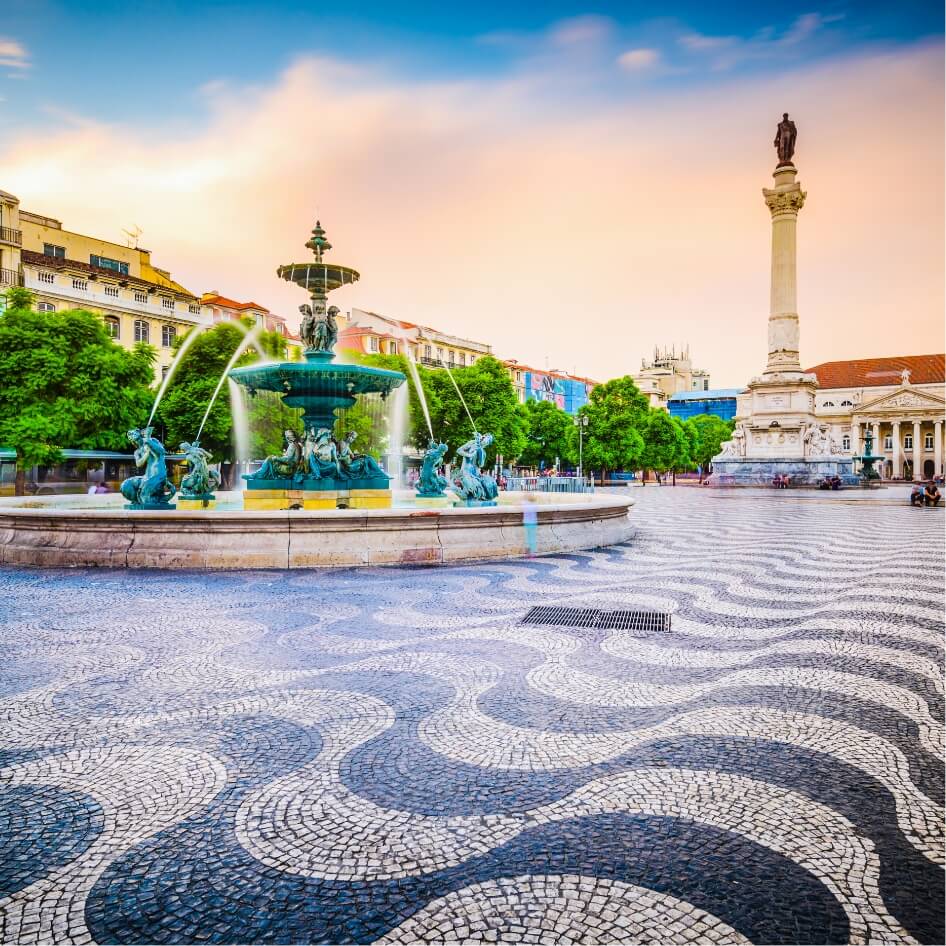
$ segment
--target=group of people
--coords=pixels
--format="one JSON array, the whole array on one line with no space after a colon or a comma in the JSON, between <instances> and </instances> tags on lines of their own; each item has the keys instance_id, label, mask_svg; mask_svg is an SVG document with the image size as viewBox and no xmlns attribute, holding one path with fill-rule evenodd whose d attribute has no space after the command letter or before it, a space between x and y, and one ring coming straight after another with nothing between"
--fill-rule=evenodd
<instances>
[{"instance_id":1,"label":"group of people","mask_svg":"<svg viewBox=\"0 0 946 946\"><path fill-rule=\"evenodd\" d=\"M776 474L772 482L773 487L780 489L787 489L790 485L790 478L788 474Z\"/></svg>"},{"instance_id":2,"label":"group of people","mask_svg":"<svg viewBox=\"0 0 946 946\"><path fill-rule=\"evenodd\" d=\"M832 476L828 476L824 477L819 485L819 489L826 490L837 490L841 489L842 481L840 477L836 475Z\"/></svg>"},{"instance_id":3,"label":"group of people","mask_svg":"<svg viewBox=\"0 0 946 946\"><path fill-rule=\"evenodd\" d=\"M286 449L281 456L268 456L260 468L248 477L252 479L283 479L300 477L329 478L344 480L379 477L387 478L387 474L370 455L355 453L352 446L358 434L351 430L341 441L336 441L328 428L308 428L302 441L293 430L285 430Z\"/></svg>"},{"instance_id":4,"label":"group of people","mask_svg":"<svg viewBox=\"0 0 946 946\"><path fill-rule=\"evenodd\" d=\"M910 498L911 506L937 506L941 500L942 496L935 482L931 480L924 484L919 483L915 484L912 490Z\"/></svg>"}]
</instances>

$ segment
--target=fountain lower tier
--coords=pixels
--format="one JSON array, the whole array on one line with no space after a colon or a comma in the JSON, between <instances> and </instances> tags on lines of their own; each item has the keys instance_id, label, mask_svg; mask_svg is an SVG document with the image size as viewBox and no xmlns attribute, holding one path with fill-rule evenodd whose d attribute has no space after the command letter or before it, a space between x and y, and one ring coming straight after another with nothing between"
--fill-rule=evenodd
<instances>
[{"instance_id":1,"label":"fountain lower tier","mask_svg":"<svg viewBox=\"0 0 946 946\"><path fill-rule=\"evenodd\" d=\"M287 406L301 410L305 431L333 430L337 411L355 406L359 395L379 394L384 398L407 379L401 372L359 365L335 363L333 352L306 351L305 361L246 366L230 371L230 377L252 394L260 390L277 392ZM323 472L321 476L308 467L289 476L268 478L245 477L247 492L247 507L258 510L351 508L356 509L384 508L391 505L390 476L371 471L337 477Z\"/></svg>"}]
</instances>

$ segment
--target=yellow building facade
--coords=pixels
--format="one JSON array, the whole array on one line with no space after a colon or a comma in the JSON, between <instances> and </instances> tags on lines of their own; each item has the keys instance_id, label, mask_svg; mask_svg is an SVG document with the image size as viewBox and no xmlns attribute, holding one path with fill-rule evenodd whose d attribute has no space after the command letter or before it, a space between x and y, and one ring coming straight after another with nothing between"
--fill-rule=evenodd
<instances>
[{"instance_id":1,"label":"yellow building facade","mask_svg":"<svg viewBox=\"0 0 946 946\"><path fill-rule=\"evenodd\" d=\"M210 310L202 304L200 298L172 279L170 273L153 265L150 250L131 247L65 229L58 219L23 210L16 196L0 190L0 288L22 285L34 294L38 311L52 311L81 308L100 313L112 338L128 349L142 341L157 349L156 380L160 380L174 356L174 340L197 325L211 324Z\"/></svg>"}]
</instances>

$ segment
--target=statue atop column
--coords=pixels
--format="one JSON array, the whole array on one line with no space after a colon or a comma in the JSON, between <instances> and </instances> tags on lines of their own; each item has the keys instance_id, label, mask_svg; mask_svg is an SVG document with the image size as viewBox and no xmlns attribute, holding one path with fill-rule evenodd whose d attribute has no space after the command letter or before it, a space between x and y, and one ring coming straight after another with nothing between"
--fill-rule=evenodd
<instances>
[{"instance_id":1,"label":"statue atop column","mask_svg":"<svg viewBox=\"0 0 946 946\"><path fill-rule=\"evenodd\" d=\"M777 126L776 134L773 144L777 152L779 161L777 167L792 164L792 158L794 153L797 136L797 129L795 123L789 119L788 113L783 113L782 121Z\"/></svg>"}]
</instances>

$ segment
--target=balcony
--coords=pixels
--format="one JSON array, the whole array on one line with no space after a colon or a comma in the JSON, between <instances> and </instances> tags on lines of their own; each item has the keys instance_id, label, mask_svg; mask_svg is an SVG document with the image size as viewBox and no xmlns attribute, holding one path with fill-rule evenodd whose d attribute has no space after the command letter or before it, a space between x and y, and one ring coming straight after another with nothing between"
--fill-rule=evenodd
<instances>
[{"instance_id":1,"label":"balcony","mask_svg":"<svg viewBox=\"0 0 946 946\"><path fill-rule=\"evenodd\" d=\"M15 286L22 287L24 284L23 274L15 270L7 269L4 268L0 270L0 287L10 287Z\"/></svg>"},{"instance_id":2,"label":"balcony","mask_svg":"<svg viewBox=\"0 0 946 946\"><path fill-rule=\"evenodd\" d=\"M4 243L16 246L22 246L22 232L21 230L0 226L0 243Z\"/></svg>"}]
</instances>

